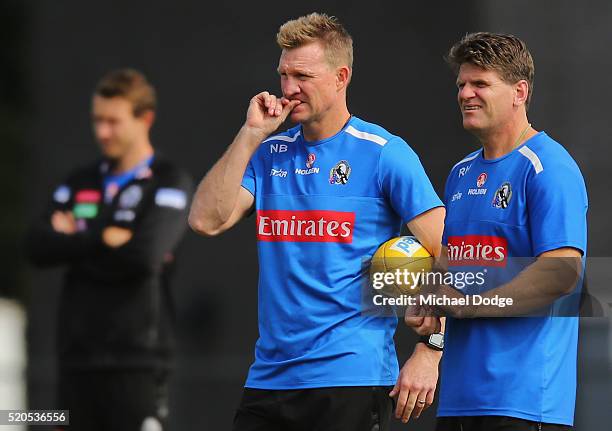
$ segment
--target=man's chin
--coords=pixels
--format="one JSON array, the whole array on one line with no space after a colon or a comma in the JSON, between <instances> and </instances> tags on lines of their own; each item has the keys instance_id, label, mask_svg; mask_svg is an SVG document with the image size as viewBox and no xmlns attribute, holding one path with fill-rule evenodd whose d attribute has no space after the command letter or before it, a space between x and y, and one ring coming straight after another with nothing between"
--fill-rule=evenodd
<instances>
[{"instance_id":1,"label":"man's chin","mask_svg":"<svg viewBox=\"0 0 612 431\"><path fill-rule=\"evenodd\" d=\"M307 122L308 118L308 114L307 116L305 112L292 112L289 116L290 121L294 123L302 123Z\"/></svg>"},{"instance_id":2,"label":"man's chin","mask_svg":"<svg viewBox=\"0 0 612 431\"><path fill-rule=\"evenodd\" d=\"M101 150L102 156L106 159L110 161L115 161L119 159L121 157L120 152L116 151L113 151L110 149L102 147Z\"/></svg>"},{"instance_id":3,"label":"man's chin","mask_svg":"<svg viewBox=\"0 0 612 431\"><path fill-rule=\"evenodd\" d=\"M471 132L475 132L483 128L481 126L478 122L471 120L465 120L464 118L463 123L463 128L467 131Z\"/></svg>"}]
</instances>

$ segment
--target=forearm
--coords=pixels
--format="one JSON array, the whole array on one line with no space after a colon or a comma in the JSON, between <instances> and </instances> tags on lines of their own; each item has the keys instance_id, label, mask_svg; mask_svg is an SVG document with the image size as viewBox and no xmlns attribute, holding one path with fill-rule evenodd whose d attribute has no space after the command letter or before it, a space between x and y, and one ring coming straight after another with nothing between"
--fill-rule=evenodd
<instances>
[{"instance_id":1,"label":"forearm","mask_svg":"<svg viewBox=\"0 0 612 431\"><path fill-rule=\"evenodd\" d=\"M428 358L431 364L437 366L440 361L442 357L443 352L441 351L435 350L429 347L421 342L417 342L414 348L412 355L422 355Z\"/></svg>"},{"instance_id":2,"label":"forearm","mask_svg":"<svg viewBox=\"0 0 612 431\"><path fill-rule=\"evenodd\" d=\"M206 234L213 234L228 221L236 206L244 172L251 157L265 136L256 131L243 126L224 154L205 176L198 186L194 196L189 216L189 224L194 230Z\"/></svg>"},{"instance_id":3,"label":"forearm","mask_svg":"<svg viewBox=\"0 0 612 431\"><path fill-rule=\"evenodd\" d=\"M186 226L184 221L186 216L185 212L166 209L151 209L145 217L131 239L122 246L114 248L107 248L106 261L113 272L120 276L131 276L136 275L145 276L158 273L177 247L184 233Z\"/></svg>"},{"instance_id":4,"label":"forearm","mask_svg":"<svg viewBox=\"0 0 612 431\"><path fill-rule=\"evenodd\" d=\"M444 207L435 207L416 217L406 224L411 233L416 236L420 243L429 251L431 255L437 258L441 255L441 242L444 225L444 220L446 212Z\"/></svg>"},{"instance_id":5,"label":"forearm","mask_svg":"<svg viewBox=\"0 0 612 431\"><path fill-rule=\"evenodd\" d=\"M419 340L415 345L413 352L413 355L425 354L430 360L434 361L436 365L441 359L442 355L442 351L435 350L427 346L425 342ZM431 316L430 319L435 319L428 322L423 323L430 328L425 331L426 336L435 333L444 333L445 329L446 317L437 317ZM423 334L422 332L418 332L416 333ZM433 322L436 322L434 326Z\"/></svg>"},{"instance_id":6,"label":"forearm","mask_svg":"<svg viewBox=\"0 0 612 431\"><path fill-rule=\"evenodd\" d=\"M568 294L575 288L581 273L581 258L563 257L545 258L539 258L525 269L509 282L482 294L483 298L512 298L512 306L500 307L496 305L484 305L472 306L471 317L500 316L519 316L534 312L548 306L561 296Z\"/></svg>"},{"instance_id":7,"label":"forearm","mask_svg":"<svg viewBox=\"0 0 612 431\"><path fill-rule=\"evenodd\" d=\"M102 246L102 242L98 231L86 232L82 232L71 235L56 232L51 229L51 227L39 225L31 229L26 236L26 250L28 257L32 263L42 266L49 266L72 262L90 256L95 252L101 251Z\"/></svg>"},{"instance_id":8,"label":"forearm","mask_svg":"<svg viewBox=\"0 0 612 431\"><path fill-rule=\"evenodd\" d=\"M571 293L580 278L582 268L580 257L547 257L539 258L528 266L509 282L480 294L484 300L475 305L473 300L463 305L441 305L436 307L438 313L458 318L497 317L520 316L535 312L550 305L561 296ZM434 294L438 297L462 300L466 299L466 295L450 286L438 286L422 293L425 294ZM503 298L507 304L503 307L485 300L496 298ZM510 305L508 300L513 301Z\"/></svg>"}]
</instances>

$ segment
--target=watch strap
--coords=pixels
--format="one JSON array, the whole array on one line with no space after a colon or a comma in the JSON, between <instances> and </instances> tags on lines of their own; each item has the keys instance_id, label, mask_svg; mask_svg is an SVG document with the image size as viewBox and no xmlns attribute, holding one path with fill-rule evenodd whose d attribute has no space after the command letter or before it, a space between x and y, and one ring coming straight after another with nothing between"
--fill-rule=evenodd
<instances>
[{"instance_id":1,"label":"watch strap","mask_svg":"<svg viewBox=\"0 0 612 431\"><path fill-rule=\"evenodd\" d=\"M444 334L440 333L439 334L425 335L419 337L419 342L423 343L428 347L434 350L439 351L443 351L443 343L442 346L435 344L431 342L430 337L433 335L442 335Z\"/></svg>"}]
</instances>

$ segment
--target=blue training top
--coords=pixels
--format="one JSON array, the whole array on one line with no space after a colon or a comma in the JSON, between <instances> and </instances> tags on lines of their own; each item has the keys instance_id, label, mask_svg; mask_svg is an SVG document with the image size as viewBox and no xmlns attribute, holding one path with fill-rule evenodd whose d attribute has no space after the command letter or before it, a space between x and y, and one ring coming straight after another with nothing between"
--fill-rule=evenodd
<instances>
[{"instance_id":1,"label":"blue training top","mask_svg":"<svg viewBox=\"0 0 612 431\"><path fill-rule=\"evenodd\" d=\"M371 123L352 117L337 135L317 142L305 142L299 126L265 140L251 159L241 185L255 196L259 263L259 337L255 350L255 360L249 372L245 387L267 389L290 389L337 386L392 385L397 381L398 365L393 340L397 319L362 315L361 295L365 273L363 260L372 255L380 244L400 233L401 224L430 209L442 205L414 152L402 139Z\"/></svg>"},{"instance_id":2,"label":"blue training top","mask_svg":"<svg viewBox=\"0 0 612 431\"><path fill-rule=\"evenodd\" d=\"M509 262L508 258L537 256L544 252L564 247L577 248L585 257L587 240L586 217L588 204L584 180L576 163L562 146L541 132L508 154L498 159L484 160L481 149L469 155L454 166L448 178L445 193L447 212L443 242L448 247L449 268L459 269L470 263L488 269L491 276L496 272L500 283L514 276L518 270L511 268L515 260ZM466 319L447 319L438 416L455 416L501 415L548 423L573 424L576 384L578 317L559 317L559 309L577 309L577 295L568 295L557 300L544 317L521 317Z\"/></svg>"}]
</instances>

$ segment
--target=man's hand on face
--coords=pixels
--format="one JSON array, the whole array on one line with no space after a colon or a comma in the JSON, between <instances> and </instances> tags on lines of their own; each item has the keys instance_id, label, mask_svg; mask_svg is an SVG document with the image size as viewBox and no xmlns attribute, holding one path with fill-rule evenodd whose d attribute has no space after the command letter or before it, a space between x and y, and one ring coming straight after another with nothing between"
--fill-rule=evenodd
<instances>
[{"instance_id":1,"label":"man's hand on face","mask_svg":"<svg viewBox=\"0 0 612 431\"><path fill-rule=\"evenodd\" d=\"M121 247L125 244L132 238L133 234L131 230L115 226L111 226L105 228L102 233L102 240L108 247L115 248Z\"/></svg>"},{"instance_id":2,"label":"man's hand on face","mask_svg":"<svg viewBox=\"0 0 612 431\"><path fill-rule=\"evenodd\" d=\"M76 233L77 229L76 222L73 215L71 211L55 211L51 217L51 224L53 228L56 232L65 234L70 235Z\"/></svg>"},{"instance_id":3,"label":"man's hand on face","mask_svg":"<svg viewBox=\"0 0 612 431\"><path fill-rule=\"evenodd\" d=\"M285 98L279 98L266 92L261 92L252 98L249 105L245 126L248 129L260 134L262 139L274 132L285 120L295 106L301 103L298 99L290 101Z\"/></svg>"}]
</instances>

